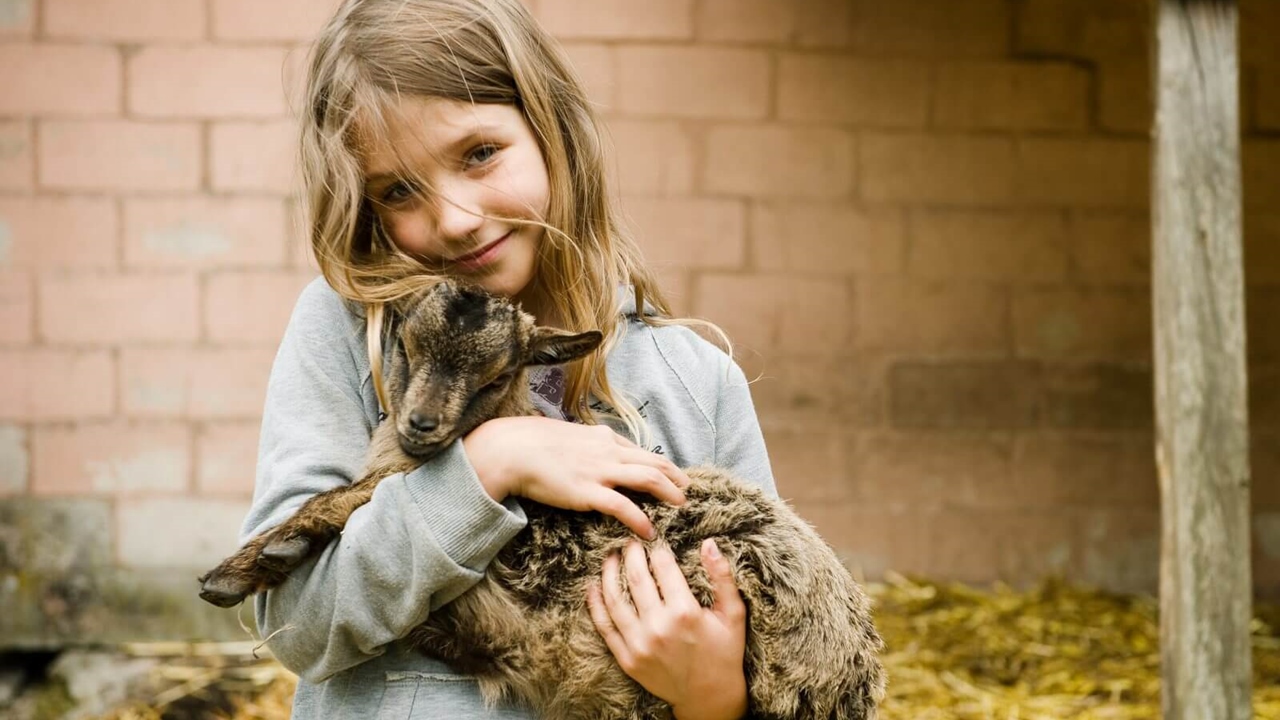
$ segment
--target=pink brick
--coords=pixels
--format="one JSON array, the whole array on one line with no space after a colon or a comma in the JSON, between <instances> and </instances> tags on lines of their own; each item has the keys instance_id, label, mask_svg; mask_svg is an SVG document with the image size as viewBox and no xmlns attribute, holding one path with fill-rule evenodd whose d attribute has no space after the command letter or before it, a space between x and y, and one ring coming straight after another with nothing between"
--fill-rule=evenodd
<instances>
[{"instance_id":1,"label":"pink brick","mask_svg":"<svg viewBox=\"0 0 1280 720\"><path fill-rule=\"evenodd\" d=\"M934 117L938 127L970 129L1084 130L1089 120L1089 75L1084 69L1063 63L964 62L943 64L938 69Z\"/></svg>"},{"instance_id":2,"label":"pink brick","mask_svg":"<svg viewBox=\"0 0 1280 720\"><path fill-rule=\"evenodd\" d=\"M1247 0L1238 4L1238 27L1239 63L1244 66L1256 66L1280 70L1280 46L1275 41L1276 28L1280 28L1280 6L1267 0Z\"/></svg>"},{"instance_id":3,"label":"pink brick","mask_svg":"<svg viewBox=\"0 0 1280 720\"><path fill-rule=\"evenodd\" d=\"M38 134L38 152L41 183L51 188L99 190L193 190L199 186L201 174L201 140L198 125L183 123L149 123L121 121L73 122L50 121L41 124Z\"/></svg>"},{"instance_id":4,"label":"pink brick","mask_svg":"<svg viewBox=\"0 0 1280 720\"><path fill-rule=\"evenodd\" d=\"M673 122L623 120L612 120L608 126L608 134L612 140L609 161L613 184L624 195L685 195L691 193L694 183L694 139L688 130Z\"/></svg>"},{"instance_id":5,"label":"pink brick","mask_svg":"<svg viewBox=\"0 0 1280 720\"><path fill-rule=\"evenodd\" d=\"M182 425L130 424L115 423L111 424L83 424L70 427L44 427L36 429L32 437L33 457L32 492L37 495L87 495L94 494L127 495L183 492L189 485L192 443L189 429Z\"/></svg>"},{"instance_id":6,"label":"pink brick","mask_svg":"<svg viewBox=\"0 0 1280 720\"><path fill-rule=\"evenodd\" d=\"M859 156L859 176L862 180L862 194L865 199L876 202L934 203L952 205L991 205L1009 203L1015 196L1015 155L1013 143L1008 138L955 135L868 134L863 136Z\"/></svg>"},{"instance_id":7,"label":"pink brick","mask_svg":"<svg viewBox=\"0 0 1280 720\"><path fill-rule=\"evenodd\" d=\"M572 66L583 83L589 99L598 109L606 112L616 107L616 92L618 83L615 52L612 46L603 43L570 42L561 44Z\"/></svg>"},{"instance_id":8,"label":"pink brick","mask_svg":"<svg viewBox=\"0 0 1280 720\"><path fill-rule=\"evenodd\" d=\"M110 47L46 44L0 43L0 67L7 68L0 76L0 115L111 115L119 113L122 75L119 51Z\"/></svg>"},{"instance_id":9,"label":"pink brick","mask_svg":"<svg viewBox=\"0 0 1280 720\"><path fill-rule=\"evenodd\" d=\"M279 0L269 3L264 3L253 0L211 0L214 38L235 40L308 41L313 39L332 15L338 4L335 0Z\"/></svg>"},{"instance_id":10,"label":"pink brick","mask_svg":"<svg viewBox=\"0 0 1280 720\"><path fill-rule=\"evenodd\" d=\"M1099 122L1102 128L1115 131L1138 133L1147 133L1153 126L1153 108L1149 62L1144 58L1109 61L1099 67L1096 72L1098 80L1098 104Z\"/></svg>"},{"instance_id":11,"label":"pink brick","mask_svg":"<svg viewBox=\"0 0 1280 720\"><path fill-rule=\"evenodd\" d=\"M1147 52L1147 40L1150 34L1151 12L1144 0L1028 0L1018 6L1015 47L1020 53L1076 57L1095 59L1144 56Z\"/></svg>"},{"instance_id":12,"label":"pink brick","mask_svg":"<svg viewBox=\"0 0 1280 720\"><path fill-rule=\"evenodd\" d=\"M34 185L35 173L32 124L27 121L0 121L0 189L28 189Z\"/></svg>"},{"instance_id":13,"label":"pink brick","mask_svg":"<svg viewBox=\"0 0 1280 720\"><path fill-rule=\"evenodd\" d=\"M1008 294L1001 288L977 283L951 282L924 282L883 278L869 278L856 282L856 346L862 350L934 355L990 356L995 357L1006 355L1010 347L1007 323Z\"/></svg>"},{"instance_id":14,"label":"pink brick","mask_svg":"<svg viewBox=\"0 0 1280 720\"><path fill-rule=\"evenodd\" d=\"M698 5L695 21L696 34L699 39L709 41L782 43L791 38L796 28L797 0L705 0Z\"/></svg>"},{"instance_id":15,"label":"pink brick","mask_svg":"<svg viewBox=\"0 0 1280 720\"><path fill-rule=\"evenodd\" d=\"M171 498L125 498L115 503L115 521L118 534L115 545L118 562L127 567L180 569L185 573L190 568L210 568L238 549L238 531L249 507L249 501L195 497L175 497Z\"/></svg>"},{"instance_id":16,"label":"pink brick","mask_svg":"<svg viewBox=\"0 0 1280 720\"><path fill-rule=\"evenodd\" d=\"M0 6L0 38L30 38L35 34L36 20L36 0L5 0Z\"/></svg>"},{"instance_id":17,"label":"pink brick","mask_svg":"<svg viewBox=\"0 0 1280 720\"><path fill-rule=\"evenodd\" d=\"M1280 68L1265 70L1258 70L1255 75L1256 81L1254 85L1255 95L1255 104L1254 125L1258 130L1269 131L1280 130Z\"/></svg>"},{"instance_id":18,"label":"pink brick","mask_svg":"<svg viewBox=\"0 0 1280 720\"><path fill-rule=\"evenodd\" d=\"M229 272L213 275L207 279L204 304L205 324L209 339L217 343L243 343L277 345L301 291L315 276L310 273Z\"/></svg>"},{"instance_id":19,"label":"pink brick","mask_svg":"<svg viewBox=\"0 0 1280 720\"><path fill-rule=\"evenodd\" d=\"M1016 282L1060 282L1066 279L1068 264L1068 238L1065 218L1059 213L1002 213L955 211L918 212L912 219L913 237L910 260L910 273L918 277L940 280L955 278Z\"/></svg>"},{"instance_id":20,"label":"pink brick","mask_svg":"<svg viewBox=\"0 0 1280 720\"><path fill-rule=\"evenodd\" d=\"M292 122L279 121L266 123L218 123L213 126L210 141L211 183L216 191L249 191L285 195L294 191L294 173L298 147L296 124Z\"/></svg>"},{"instance_id":21,"label":"pink brick","mask_svg":"<svg viewBox=\"0 0 1280 720\"><path fill-rule=\"evenodd\" d=\"M196 473L196 486L199 494L208 496L251 497L253 492L255 477L260 424L256 422L219 422L207 424L197 432Z\"/></svg>"},{"instance_id":22,"label":"pink brick","mask_svg":"<svg viewBox=\"0 0 1280 720\"><path fill-rule=\"evenodd\" d=\"M754 205L751 217L751 243L754 265L760 269L821 275L892 274L902 272L906 255L906 236L903 215L898 210L869 209L843 204L799 202L772 202Z\"/></svg>"},{"instance_id":23,"label":"pink brick","mask_svg":"<svg viewBox=\"0 0 1280 720\"><path fill-rule=\"evenodd\" d=\"M850 498L857 503L874 503L906 508L940 508L977 505L1017 481L1011 470L1012 442L1007 434L975 432L894 432L878 430L859 434L855 441L843 446L850 470Z\"/></svg>"},{"instance_id":24,"label":"pink brick","mask_svg":"<svg viewBox=\"0 0 1280 720\"><path fill-rule=\"evenodd\" d=\"M766 51L707 47L621 46L616 49L618 65L618 108L622 113L633 116L760 119L768 115L770 100L770 57Z\"/></svg>"},{"instance_id":25,"label":"pink brick","mask_svg":"<svg viewBox=\"0 0 1280 720\"><path fill-rule=\"evenodd\" d=\"M205 419L251 419L260 417L265 397L267 380L275 353L274 348L217 349L205 348L126 348L121 351L120 381L123 413L131 417L181 417Z\"/></svg>"},{"instance_id":26,"label":"pink brick","mask_svg":"<svg viewBox=\"0 0 1280 720\"><path fill-rule=\"evenodd\" d=\"M663 39L687 39L693 36L694 0L649 0L643 4L624 0L600 0L585 4L578 0L539 0L536 6L536 16L545 28L558 38Z\"/></svg>"},{"instance_id":27,"label":"pink brick","mask_svg":"<svg viewBox=\"0 0 1280 720\"><path fill-rule=\"evenodd\" d=\"M854 3L849 0L792 0L796 7L796 41L799 46L809 48L848 48L853 44L856 9Z\"/></svg>"},{"instance_id":28,"label":"pink brick","mask_svg":"<svg viewBox=\"0 0 1280 720\"><path fill-rule=\"evenodd\" d=\"M27 433L24 428L8 425L0 425L0 498L27 494L29 485L30 455L28 448Z\"/></svg>"},{"instance_id":29,"label":"pink brick","mask_svg":"<svg viewBox=\"0 0 1280 720\"><path fill-rule=\"evenodd\" d=\"M1280 207L1280 141L1268 138L1244 141L1242 148L1242 163L1244 203L1246 208L1267 211Z\"/></svg>"},{"instance_id":30,"label":"pink brick","mask_svg":"<svg viewBox=\"0 0 1280 720\"><path fill-rule=\"evenodd\" d=\"M108 344L194 340L199 334L198 297L196 278L191 275L136 274L116 275L69 274L43 277L39 285L40 329L42 336L49 341L73 344Z\"/></svg>"},{"instance_id":31,"label":"pink brick","mask_svg":"<svg viewBox=\"0 0 1280 720\"><path fill-rule=\"evenodd\" d=\"M1280 285L1280 214L1255 214L1244 216L1244 264L1246 281L1250 286L1267 284Z\"/></svg>"},{"instance_id":32,"label":"pink brick","mask_svg":"<svg viewBox=\"0 0 1280 720\"><path fill-rule=\"evenodd\" d=\"M100 197L0 196L0 268L40 270L72 268L106 268L116 266L119 222L115 204L111 199Z\"/></svg>"},{"instance_id":33,"label":"pink brick","mask_svg":"<svg viewBox=\"0 0 1280 720\"><path fill-rule=\"evenodd\" d=\"M1070 220L1073 245L1073 261L1078 281L1087 284L1110 284L1149 285L1151 281L1151 227L1146 214L1128 213L1081 213Z\"/></svg>"},{"instance_id":34,"label":"pink brick","mask_svg":"<svg viewBox=\"0 0 1280 720\"><path fill-rule=\"evenodd\" d=\"M338 5L336 0L279 0L274 3L258 3L254 0L211 0L214 23L214 36L220 40L247 40L312 41L333 14Z\"/></svg>"},{"instance_id":35,"label":"pink brick","mask_svg":"<svg viewBox=\"0 0 1280 720\"><path fill-rule=\"evenodd\" d=\"M684 268L710 268L729 269L743 266L745 261L746 231L746 207L741 201L705 199L638 199L626 201L625 208L633 220L637 237L648 261L653 263Z\"/></svg>"},{"instance_id":36,"label":"pink brick","mask_svg":"<svg viewBox=\"0 0 1280 720\"><path fill-rule=\"evenodd\" d=\"M1014 295L1013 316L1015 340L1019 356L1050 359L1097 360L1124 362L1150 362L1152 350L1150 297L1146 290L1017 289Z\"/></svg>"},{"instance_id":37,"label":"pink brick","mask_svg":"<svg viewBox=\"0 0 1280 720\"><path fill-rule=\"evenodd\" d=\"M827 198L848 196L854 188L854 137L842 130L775 125L722 125L712 127L708 133L703 185L711 193L769 197L804 197Z\"/></svg>"},{"instance_id":38,"label":"pink brick","mask_svg":"<svg viewBox=\"0 0 1280 720\"><path fill-rule=\"evenodd\" d=\"M749 379L753 380L752 395L762 421L800 428L825 428L836 422L849 428L879 427L885 424L887 369L891 362L886 356L866 353L803 357L789 357L783 354L762 355L743 352L735 356ZM823 383L815 383L814 378L823 378Z\"/></svg>"},{"instance_id":39,"label":"pink brick","mask_svg":"<svg viewBox=\"0 0 1280 720\"><path fill-rule=\"evenodd\" d=\"M927 121L933 69L922 61L857 59L844 55L786 53L781 56L778 85L778 114L783 120L811 120L879 127L923 127Z\"/></svg>"},{"instance_id":40,"label":"pink brick","mask_svg":"<svg viewBox=\"0 0 1280 720\"><path fill-rule=\"evenodd\" d=\"M142 41L197 40L204 37L206 25L205 9L203 0L44 0L43 23L45 32L49 37L134 42Z\"/></svg>"},{"instance_id":41,"label":"pink brick","mask_svg":"<svg viewBox=\"0 0 1280 720\"><path fill-rule=\"evenodd\" d=\"M1095 506L1113 505L1131 507L1153 508L1159 506L1159 490L1154 457L1154 441L1146 433L1132 434L1037 433L1024 435L1018 439L1014 463L1014 476L1018 480L1000 494L1000 501L1014 504L1058 507L1066 505Z\"/></svg>"},{"instance_id":42,"label":"pink brick","mask_svg":"<svg viewBox=\"0 0 1280 720\"><path fill-rule=\"evenodd\" d=\"M1142 208L1148 206L1150 194L1150 146L1145 140L1025 138L1018 141L1018 163L1016 186L1021 199L1035 205Z\"/></svg>"},{"instance_id":43,"label":"pink brick","mask_svg":"<svg viewBox=\"0 0 1280 720\"><path fill-rule=\"evenodd\" d=\"M791 427L784 424L769 424L763 428L773 473L781 484L780 491L787 499L802 502L824 502L837 503L848 501L853 495L853 487L848 478L844 448L852 440L848 434L841 431L804 429Z\"/></svg>"},{"instance_id":44,"label":"pink brick","mask_svg":"<svg viewBox=\"0 0 1280 720\"><path fill-rule=\"evenodd\" d=\"M242 197L190 197L177 199L163 198L126 199L124 203L125 259L126 266L153 268L186 267L249 267L282 266L286 261L286 211L284 201L278 199Z\"/></svg>"},{"instance_id":45,"label":"pink brick","mask_svg":"<svg viewBox=\"0 0 1280 720\"><path fill-rule=\"evenodd\" d=\"M916 55L949 58L965 56L1004 56L1009 50L1009 5L1002 0L967 0L961 3L950 0L913 0L909 2L882 2L878 0L854 0L855 9L854 40L856 48L862 53L874 55Z\"/></svg>"},{"instance_id":46,"label":"pink brick","mask_svg":"<svg viewBox=\"0 0 1280 720\"><path fill-rule=\"evenodd\" d=\"M735 275L707 272L700 276L696 284L693 306L696 315L720 324L736 345L745 351L779 350L794 356L830 356L845 350L852 325L850 293L845 283L839 279L796 278L774 275Z\"/></svg>"},{"instance_id":47,"label":"pink brick","mask_svg":"<svg viewBox=\"0 0 1280 720\"><path fill-rule=\"evenodd\" d=\"M181 48L151 46L143 49L128 60L128 104L130 111L141 117L178 118L201 117L224 118L250 117L251 118L284 116L286 92L283 77L286 50L277 48L193 47Z\"/></svg>"},{"instance_id":48,"label":"pink brick","mask_svg":"<svg viewBox=\"0 0 1280 720\"><path fill-rule=\"evenodd\" d=\"M1010 583L1025 584L1037 581L1047 574L1065 574L1076 566L1072 551L1078 535L1077 525L1080 521L1066 513L1044 510L1033 512L1025 510L947 508L926 521L931 545L926 574L969 583L990 583L997 580Z\"/></svg>"},{"instance_id":49,"label":"pink brick","mask_svg":"<svg viewBox=\"0 0 1280 720\"><path fill-rule=\"evenodd\" d=\"M23 345L31 343L34 337L34 322L35 310L33 277L27 272L0 271L0 345Z\"/></svg>"},{"instance_id":50,"label":"pink brick","mask_svg":"<svg viewBox=\"0 0 1280 720\"><path fill-rule=\"evenodd\" d=\"M25 350L0 350L0 418L15 421L44 421L67 420L81 421L105 418L113 414L115 402L115 366L110 353L103 351L88 352L42 349Z\"/></svg>"}]
</instances>

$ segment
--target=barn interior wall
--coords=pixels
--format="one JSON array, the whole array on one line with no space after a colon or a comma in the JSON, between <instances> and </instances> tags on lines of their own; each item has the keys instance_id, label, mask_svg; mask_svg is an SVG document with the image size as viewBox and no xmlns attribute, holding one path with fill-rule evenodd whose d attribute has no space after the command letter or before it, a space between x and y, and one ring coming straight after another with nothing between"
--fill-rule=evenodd
<instances>
[{"instance_id":1,"label":"barn interior wall","mask_svg":"<svg viewBox=\"0 0 1280 720\"><path fill-rule=\"evenodd\" d=\"M1121 590L1156 589L1159 500L1152 450L1148 9L1140 0L527 0L531 10L562 42L601 111L614 151L611 181L679 311L715 320L729 332L749 377L780 490L866 578L891 570L973 582L1030 582L1050 574ZM297 292L315 274L299 233L291 152L306 42L328 13L332 0L0 0L0 196L0 606L0 636L31 645L69 638L202 635L241 637L235 617L200 606L192 578L231 550L251 496L256 437L267 371ZM1241 0L1240 47L1255 587L1280 593L1280 205L1280 2Z\"/></svg>"}]
</instances>

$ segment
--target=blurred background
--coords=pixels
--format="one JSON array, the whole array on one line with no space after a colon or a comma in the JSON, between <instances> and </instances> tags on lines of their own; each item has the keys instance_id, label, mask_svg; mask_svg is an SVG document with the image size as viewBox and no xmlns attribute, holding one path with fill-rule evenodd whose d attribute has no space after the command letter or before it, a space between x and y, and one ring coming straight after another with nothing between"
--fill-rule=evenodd
<instances>
[{"instance_id":1,"label":"blurred background","mask_svg":"<svg viewBox=\"0 0 1280 720\"><path fill-rule=\"evenodd\" d=\"M561 40L597 103L615 145L615 188L681 312L718 321L736 341L767 437L779 488L866 579L894 570L948 581L1026 583L1051 575L1112 590L1155 592L1159 557L1159 496L1153 458L1149 193L1149 5L1142 0L527 0L537 17ZM0 637L7 648L140 639L244 639L235 615L197 600L195 576L232 551L251 496L259 419L269 365L297 293L315 275L299 230L293 183L294 119L308 40L331 11L332 0L0 0L0 607ZM1280 91L1280 1L1241 0L1241 74L1255 589L1280 595Z\"/></svg>"}]
</instances>

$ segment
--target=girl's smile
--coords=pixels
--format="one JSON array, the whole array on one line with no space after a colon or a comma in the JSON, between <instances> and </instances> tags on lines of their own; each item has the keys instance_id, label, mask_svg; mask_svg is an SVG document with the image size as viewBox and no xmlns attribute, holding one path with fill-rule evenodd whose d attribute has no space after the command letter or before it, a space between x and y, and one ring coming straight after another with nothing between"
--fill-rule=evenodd
<instances>
[{"instance_id":1,"label":"girl's smile","mask_svg":"<svg viewBox=\"0 0 1280 720\"><path fill-rule=\"evenodd\" d=\"M445 262L467 273L472 273L485 267L496 260L501 252L506 242L511 236L513 231L508 231L498 239L481 247L475 251L449 259Z\"/></svg>"}]
</instances>

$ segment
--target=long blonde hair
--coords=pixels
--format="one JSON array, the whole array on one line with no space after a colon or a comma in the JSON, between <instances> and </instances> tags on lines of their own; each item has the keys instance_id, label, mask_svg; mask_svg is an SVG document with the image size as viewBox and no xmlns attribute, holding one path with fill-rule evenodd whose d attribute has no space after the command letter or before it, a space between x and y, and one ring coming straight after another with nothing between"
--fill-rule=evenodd
<instances>
[{"instance_id":1,"label":"long blonde hair","mask_svg":"<svg viewBox=\"0 0 1280 720\"><path fill-rule=\"evenodd\" d=\"M414 96L511 105L522 111L540 145L549 176L550 200L534 277L565 330L602 330L607 340L597 352L566 369L565 409L590 423L596 420L586 401L591 394L611 406L639 443L647 441L647 428L632 402L611 390L605 371L605 358L619 338L618 287L632 286L638 311L646 323L708 325L701 320L670 320L670 309L607 189L602 134L581 83L556 43L538 26L518 0L345 0L317 39L310 59L301 134L301 169L311 245L324 278L341 295L366 307L371 370L380 401L387 406L380 375L384 306L439 280L429 267L395 248L381 231L366 196L356 136L385 126L385 112L401 97ZM644 311L646 304L661 317L649 318Z\"/></svg>"}]
</instances>

